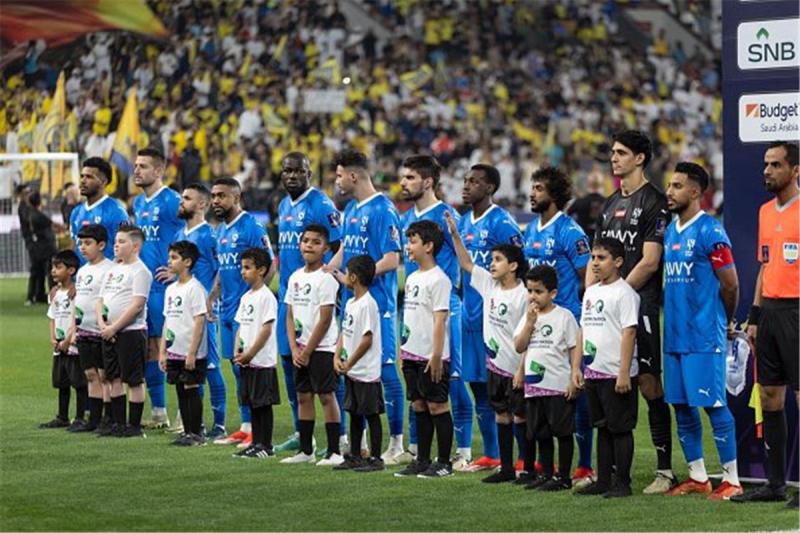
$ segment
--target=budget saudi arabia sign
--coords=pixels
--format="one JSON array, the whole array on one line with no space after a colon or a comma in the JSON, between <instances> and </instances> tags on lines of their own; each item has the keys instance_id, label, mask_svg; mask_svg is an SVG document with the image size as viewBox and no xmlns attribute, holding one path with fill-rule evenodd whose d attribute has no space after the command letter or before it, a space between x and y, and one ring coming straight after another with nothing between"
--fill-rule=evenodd
<instances>
[{"instance_id":1,"label":"budget saudi arabia sign","mask_svg":"<svg viewBox=\"0 0 800 533\"><path fill-rule=\"evenodd\" d=\"M800 19L794 18L740 23L737 29L737 59L738 67L743 70L782 68L797 68L800 64Z\"/></svg>"},{"instance_id":2,"label":"budget saudi arabia sign","mask_svg":"<svg viewBox=\"0 0 800 533\"><path fill-rule=\"evenodd\" d=\"M788 92L786 93L745 94L739 98L739 137L742 142L767 142L779 140L794 139L800 135L800 92Z\"/></svg>"}]
</instances>

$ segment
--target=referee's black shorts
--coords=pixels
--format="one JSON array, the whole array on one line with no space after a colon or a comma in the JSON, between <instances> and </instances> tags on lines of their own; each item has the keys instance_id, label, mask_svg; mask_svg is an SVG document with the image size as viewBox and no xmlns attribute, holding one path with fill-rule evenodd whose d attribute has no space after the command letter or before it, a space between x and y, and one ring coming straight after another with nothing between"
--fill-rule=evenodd
<instances>
[{"instance_id":1,"label":"referee's black shorts","mask_svg":"<svg viewBox=\"0 0 800 533\"><path fill-rule=\"evenodd\" d=\"M777 386L790 385L794 391L798 391L798 373L799 369L798 362L800 358L798 321L800 314L800 299L763 299L756 340L757 380L759 384L769 386Z\"/></svg>"}]
</instances>

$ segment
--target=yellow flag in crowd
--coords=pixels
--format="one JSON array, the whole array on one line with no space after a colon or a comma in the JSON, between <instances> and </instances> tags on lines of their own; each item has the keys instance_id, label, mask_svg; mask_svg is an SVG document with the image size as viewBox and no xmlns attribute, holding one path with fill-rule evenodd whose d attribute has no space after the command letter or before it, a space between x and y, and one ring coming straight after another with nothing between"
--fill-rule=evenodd
<instances>
[{"instance_id":1,"label":"yellow flag in crowd","mask_svg":"<svg viewBox=\"0 0 800 533\"><path fill-rule=\"evenodd\" d=\"M49 111L42 121L36 127L33 138L33 152L63 152L65 148L65 132L67 124L67 118L64 83L65 85L63 70L59 76L55 93L54 93ZM65 163L60 161L45 161L38 163L36 172L41 181L40 190L43 194L60 191L63 187Z\"/></svg>"},{"instance_id":2,"label":"yellow flag in crowd","mask_svg":"<svg viewBox=\"0 0 800 533\"><path fill-rule=\"evenodd\" d=\"M422 87L430 81L435 73L429 65L425 64L418 69L404 73L400 77L402 83L412 92Z\"/></svg>"},{"instance_id":3,"label":"yellow flag in crowd","mask_svg":"<svg viewBox=\"0 0 800 533\"><path fill-rule=\"evenodd\" d=\"M127 101L120 120L111 153L110 159L115 171L115 176L107 188L108 192L115 192L119 186L121 179L132 175L140 137L140 131L136 93L136 88L131 88L128 92ZM129 182L129 192L133 190L133 185Z\"/></svg>"},{"instance_id":4,"label":"yellow flag in crowd","mask_svg":"<svg viewBox=\"0 0 800 533\"><path fill-rule=\"evenodd\" d=\"M331 84L337 84L341 82L340 67L339 63L336 58L332 57L323 62L320 66L314 69L310 73L310 77L313 79L326 81Z\"/></svg>"}]
</instances>

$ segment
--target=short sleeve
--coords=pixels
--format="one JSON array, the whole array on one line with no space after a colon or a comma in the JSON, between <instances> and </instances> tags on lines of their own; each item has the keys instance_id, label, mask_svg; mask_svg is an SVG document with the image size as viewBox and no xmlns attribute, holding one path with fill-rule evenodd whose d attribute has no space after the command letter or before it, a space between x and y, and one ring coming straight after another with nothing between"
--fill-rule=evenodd
<instances>
[{"instance_id":1,"label":"short sleeve","mask_svg":"<svg viewBox=\"0 0 800 533\"><path fill-rule=\"evenodd\" d=\"M373 226L373 231L378 231L381 233L377 237L380 247L379 253L382 256L390 252L399 252L402 250L400 234L400 223L399 216L394 207L387 204L387 208L383 211L379 224Z\"/></svg>"},{"instance_id":2,"label":"short sleeve","mask_svg":"<svg viewBox=\"0 0 800 533\"><path fill-rule=\"evenodd\" d=\"M487 298L493 288L494 282L489 272L483 268L474 264L470 281L471 286L483 297Z\"/></svg>"},{"instance_id":3,"label":"short sleeve","mask_svg":"<svg viewBox=\"0 0 800 533\"><path fill-rule=\"evenodd\" d=\"M152 277L146 268L140 268L133 274L132 295L135 296L142 296L147 297L149 294L152 281Z\"/></svg>"},{"instance_id":4,"label":"short sleeve","mask_svg":"<svg viewBox=\"0 0 800 533\"><path fill-rule=\"evenodd\" d=\"M362 321L363 327L361 332L362 336L368 333L372 333L379 330L380 327L378 318L379 314L376 304L372 303L367 305L362 306L359 313L359 317Z\"/></svg>"},{"instance_id":5,"label":"short sleeve","mask_svg":"<svg viewBox=\"0 0 800 533\"><path fill-rule=\"evenodd\" d=\"M757 259L759 263L768 263L768 253L764 253L769 245L769 243L766 237L766 231L768 223L765 210L766 204L761 206L759 211L758 232Z\"/></svg>"},{"instance_id":6,"label":"short sleeve","mask_svg":"<svg viewBox=\"0 0 800 533\"><path fill-rule=\"evenodd\" d=\"M190 308L193 316L194 317L207 314L206 294L204 290L199 284L192 289L191 294Z\"/></svg>"},{"instance_id":7,"label":"short sleeve","mask_svg":"<svg viewBox=\"0 0 800 533\"><path fill-rule=\"evenodd\" d=\"M493 229L494 235L494 239L501 244L511 244L522 248L523 244L522 235L517 224L509 217L505 217L496 224L495 224Z\"/></svg>"},{"instance_id":8,"label":"short sleeve","mask_svg":"<svg viewBox=\"0 0 800 533\"><path fill-rule=\"evenodd\" d=\"M294 291L292 288L294 281L295 277L294 272L289 278L287 282L287 290L285 291L283 303L289 305L293 305L293 299Z\"/></svg>"},{"instance_id":9,"label":"short sleeve","mask_svg":"<svg viewBox=\"0 0 800 533\"><path fill-rule=\"evenodd\" d=\"M203 239L203 250L208 252L208 257L211 267L212 272L213 272L215 276L219 269L219 261L217 251L217 243L215 238L213 232L207 232Z\"/></svg>"},{"instance_id":10,"label":"short sleeve","mask_svg":"<svg viewBox=\"0 0 800 533\"><path fill-rule=\"evenodd\" d=\"M262 313L261 324L265 324L276 320L276 301L274 297L270 294L266 294L263 300L263 306Z\"/></svg>"},{"instance_id":11,"label":"short sleeve","mask_svg":"<svg viewBox=\"0 0 800 533\"><path fill-rule=\"evenodd\" d=\"M48 303L47 317L52 320L55 319L55 309L56 307L55 300L48 297L49 302Z\"/></svg>"},{"instance_id":12,"label":"short sleeve","mask_svg":"<svg viewBox=\"0 0 800 533\"><path fill-rule=\"evenodd\" d=\"M588 239L584 232L577 224L571 223L566 228L562 234L561 242L565 243L566 248L565 252L570 262L576 270L586 267L591 256L591 253Z\"/></svg>"},{"instance_id":13,"label":"short sleeve","mask_svg":"<svg viewBox=\"0 0 800 533\"><path fill-rule=\"evenodd\" d=\"M238 323L242 323L241 322L243 311L245 304L243 299L240 301L235 314L234 321Z\"/></svg>"},{"instance_id":14,"label":"short sleeve","mask_svg":"<svg viewBox=\"0 0 800 533\"><path fill-rule=\"evenodd\" d=\"M579 329L578 324L573 314L567 311L565 314L564 327L564 338L567 346L570 350L575 347L577 343L577 336Z\"/></svg>"},{"instance_id":15,"label":"short sleeve","mask_svg":"<svg viewBox=\"0 0 800 533\"><path fill-rule=\"evenodd\" d=\"M336 242L341 240L342 225L341 220L341 215L336 209L334 205L328 198L323 196L322 200L319 204L319 209L318 218L322 225L326 227L329 233L329 242Z\"/></svg>"},{"instance_id":16,"label":"short sleeve","mask_svg":"<svg viewBox=\"0 0 800 533\"><path fill-rule=\"evenodd\" d=\"M713 270L717 271L731 268L734 264L734 260L730 241L725 231L719 223L715 223L704 229L703 235L703 251L709 259Z\"/></svg>"},{"instance_id":17,"label":"short sleeve","mask_svg":"<svg viewBox=\"0 0 800 533\"><path fill-rule=\"evenodd\" d=\"M339 285L335 278L331 274L326 274L321 278L322 280L319 289L319 293L318 297L320 306L331 305L335 305L336 302Z\"/></svg>"},{"instance_id":18,"label":"short sleeve","mask_svg":"<svg viewBox=\"0 0 800 533\"><path fill-rule=\"evenodd\" d=\"M652 197L652 203L648 208L643 237L645 242L654 242L662 244L667 227L670 221L670 218L667 210L666 199L663 195L654 193Z\"/></svg>"},{"instance_id":19,"label":"short sleeve","mask_svg":"<svg viewBox=\"0 0 800 533\"><path fill-rule=\"evenodd\" d=\"M433 311L450 311L450 295L452 288L452 283L443 275L441 280L436 282L431 286L430 291L431 302Z\"/></svg>"},{"instance_id":20,"label":"short sleeve","mask_svg":"<svg viewBox=\"0 0 800 533\"><path fill-rule=\"evenodd\" d=\"M518 323L514 330L513 334L512 339L515 338L522 333L526 323L526 320L524 316L523 317Z\"/></svg>"},{"instance_id":21,"label":"short sleeve","mask_svg":"<svg viewBox=\"0 0 800 533\"><path fill-rule=\"evenodd\" d=\"M633 326L638 326L639 297L637 293L628 286L621 293L619 308L620 316L620 327L625 328Z\"/></svg>"}]
</instances>

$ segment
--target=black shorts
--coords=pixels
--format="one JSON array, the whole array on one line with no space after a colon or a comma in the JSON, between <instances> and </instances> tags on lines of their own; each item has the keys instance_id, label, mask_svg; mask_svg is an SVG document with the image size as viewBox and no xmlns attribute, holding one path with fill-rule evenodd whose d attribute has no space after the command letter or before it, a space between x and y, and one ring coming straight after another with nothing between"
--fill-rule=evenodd
<instances>
[{"instance_id":1,"label":"black shorts","mask_svg":"<svg viewBox=\"0 0 800 533\"><path fill-rule=\"evenodd\" d=\"M147 350L147 330L141 329L139 330L128 330L117 333L114 342L102 341L103 359L106 381L118 379L131 386L138 386L144 382L144 369Z\"/></svg>"},{"instance_id":2,"label":"black shorts","mask_svg":"<svg viewBox=\"0 0 800 533\"><path fill-rule=\"evenodd\" d=\"M643 300L640 306L639 315L639 321L636 338L637 346L637 359L639 363L639 374L648 374L659 376L662 372L662 361L660 327L660 311L658 303L647 302Z\"/></svg>"},{"instance_id":3,"label":"black shorts","mask_svg":"<svg viewBox=\"0 0 800 533\"><path fill-rule=\"evenodd\" d=\"M526 423L529 436L539 440L555 437L566 437L575 433L575 401L567 400L563 394L555 396L545 396L526 398Z\"/></svg>"},{"instance_id":4,"label":"black shorts","mask_svg":"<svg viewBox=\"0 0 800 533\"><path fill-rule=\"evenodd\" d=\"M185 360L175 359L167 359L166 378L168 383L175 385L179 384L188 385L200 385L204 383L206 375L207 365L207 358L195 359L195 368L191 370L187 370L184 365Z\"/></svg>"},{"instance_id":5,"label":"black shorts","mask_svg":"<svg viewBox=\"0 0 800 533\"><path fill-rule=\"evenodd\" d=\"M64 355L61 354L53 356L52 371L52 384L54 388L66 388L71 387L75 388L86 387L87 383L85 375L80 365L79 357L77 355Z\"/></svg>"},{"instance_id":6,"label":"black shorts","mask_svg":"<svg viewBox=\"0 0 800 533\"><path fill-rule=\"evenodd\" d=\"M633 430L636 426L638 415L638 378L634 376L631 380L631 390L623 395L615 392L616 379L587 379L585 385L591 418L594 427L605 427L612 433L622 433Z\"/></svg>"},{"instance_id":7,"label":"black shorts","mask_svg":"<svg viewBox=\"0 0 800 533\"><path fill-rule=\"evenodd\" d=\"M513 388L513 378L502 376L490 370L488 372L488 381L487 386L489 403L496 414L510 413L521 418L526 416L524 392L524 388L516 389Z\"/></svg>"},{"instance_id":8,"label":"black shorts","mask_svg":"<svg viewBox=\"0 0 800 533\"><path fill-rule=\"evenodd\" d=\"M800 356L798 326L800 299L763 299L761 315L759 320L756 341L757 380L761 385L773 386L790 385L794 391L798 391L798 360Z\"/></svg>"},{"instance_id":9,"label":"black shorts","mask_svg":"<svg viewBox=\"0 0 800 533\"><path fill-rule=\"evenodd\" d=\"M337 389L338 385L337 375L334 370L333 353L324 351L315 351L310 355L308 364L304 367L299 367L293 366L295 388L297 392L318 394L331 393Z\"/></svg>"},{"instance_id":10,"label":"black shorts","mask_svg":"<svg viewBox=\"0 0 800 533\"><path fill-rule=\"evenodd\" d=\"M354 380L349 378L345 378L345 395L343 405L344 409L352 415L360 415L367 416L377 414L383 414L385 410L382 385L380 381L374 382L365 382Z\"/></svg>"},{"instance_id":11,"label":"black shorts","mask_svg":"<svg viewBox=\"0 0 800 533\"><path fill-rule=\"evenodd\" d=\"M280 404L280 393L276 368L258 368L247 366L242 366L240 372L240 396L241 404L253 408L257 408Z\"/></svg>"},{"instance_id":12,"label":"black shorts","mask_svg":"<svg viewBox=\"0 0 800 533\"><path fill-rule=\"evenodd\" d=\"M448 403L449 395L450 366L448 361L443 362L442 376L438 384L431 381L430 371L424 372L428 362L422 361L403 360L402 365L402 369L406 385L406 399L409 401L423 400L427 402L438 403Z\"/></svg>"},{"instance_id":13,"label":"black shorts","mask_svg":"<svg viewBox=\"0 0 800 533\"><path fill-rule=\"evenodd\" d=\"M102 370L104 367L103 361L102 340L100 337L78 337L76 341L79 357L80 365L83 370L96 369Z\"/></svg>"}]
</instances>

